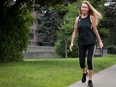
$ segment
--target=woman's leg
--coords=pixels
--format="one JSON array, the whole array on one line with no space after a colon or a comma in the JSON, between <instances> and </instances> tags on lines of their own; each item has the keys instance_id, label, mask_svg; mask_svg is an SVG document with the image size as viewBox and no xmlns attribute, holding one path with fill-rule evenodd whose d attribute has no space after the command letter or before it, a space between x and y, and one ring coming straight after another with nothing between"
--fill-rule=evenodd
<instances>
[{"instance_id":1,"label":"woman's leg","mask_svg":"<svg viewBox=\"0 0 116 87\"><path fill-rule=\"evenodd\" d=\"M82 82L84 83L86 81L86 77L87 75L85 62L86 52L86 46L82 45L79 45L79 60L80 66L82 69L83 73Z\"/></svg>"},{"instance_id":2,"label":"woman's leg","mask_svg":"<svg viewBox=\"0 0 116 87\"><path fill-rule=\"evenodd\" d=\"M88 48L88 52L87 61L89 72L89 80L92 80L93 68L93 63L94 51L95 45L93 44L91 45L89 45Z\"/></svg>"},{"instance_id":3,"label":"woman's leg","mask_svg":"<svg viewBox=\"0 0 116 87\"><path fill-rule=\"evenodd\" d=\"M93 69L93 61L94 53L95 45L93 44L94 45L89 45L88 48L88 53L87 60L89 72L89 76L88 74L89 77L88 86L93 87L92 81Z\"/></svg>"},{"instance_id":4,"label":"woman's leg","mask_svg":"<svg viewBox=\"0 0 116 87\"><path fill-rule=\"evenodd\" d=\"M93 70L89 70L89 75L88 73L89 80L92 80Z\"/></svg>"},{"instance_id":5,"label":"woman's leg","mask_svg":"<svg viewBox=\"0 0 116 87\"><path fill-rule=\"evenodd\" d=\"M79 52L79 62L80 66L82 69L83 73L86 73L86 69L85 60L86 54L86 50L85 46L81 45L79 45L79 50L78 48Z\"/></svg>"}]
</instances>

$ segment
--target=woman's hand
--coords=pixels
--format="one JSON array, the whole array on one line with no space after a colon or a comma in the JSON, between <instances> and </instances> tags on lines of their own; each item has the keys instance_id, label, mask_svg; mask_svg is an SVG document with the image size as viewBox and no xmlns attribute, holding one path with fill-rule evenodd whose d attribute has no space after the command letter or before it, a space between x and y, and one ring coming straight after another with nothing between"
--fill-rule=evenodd
<instances>
[{"instance_id":1,"label":"woman's hand","mask_svg":"<svg viewBox=\"0 0 116 87\"><path fill-rule=\"evenodd\" d=\"M101 42L99 42L99 46L101 50L103 47L103 43Z\"/></svg>"},{"instance_id":2,"label":"woman's hand","mask_svg":"<svg viewBox=\"0 0 116 87\"><path fill-rule=\"evenodd\" d=\"M70 51L74 51L72 50L73 44L70 44Z\"/></svg>"}]
</instances>

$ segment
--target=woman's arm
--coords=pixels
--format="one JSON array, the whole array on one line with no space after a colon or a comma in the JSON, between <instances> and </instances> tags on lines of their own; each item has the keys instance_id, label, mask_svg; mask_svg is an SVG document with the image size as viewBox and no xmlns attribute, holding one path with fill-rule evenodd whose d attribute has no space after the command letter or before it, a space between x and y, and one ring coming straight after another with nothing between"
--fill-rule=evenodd
<instances>
[{"instance_id":1,"label":"woman's arm","mask_svg":"<svg viewBox=\"0 0 116 87\"><path fill-rule=\"evenodd\" d=\"M78 16L75 21L74 28L74 30L72 36L70 47L71 52L72 50L73 44L78 30L77 31L78 21Z\"/></svg>"},{"instance_id":2,"label":"woman's arm","mask_svg":"<svg viewBox=\"0 0 116 87\"><path fill-rule=\"evenodd\" d=\"M91 21L92 23L93 29L98 41L99 46L102 50L103 47L103 44L101 38L97 29L96 20L97 19L93 16L90 16Z\"/></svg>"}]
</instances>

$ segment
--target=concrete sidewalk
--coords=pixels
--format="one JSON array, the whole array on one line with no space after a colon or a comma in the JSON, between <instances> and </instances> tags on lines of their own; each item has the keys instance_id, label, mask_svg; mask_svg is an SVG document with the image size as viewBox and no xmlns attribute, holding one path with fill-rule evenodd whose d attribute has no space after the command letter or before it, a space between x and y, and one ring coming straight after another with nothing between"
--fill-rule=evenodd
<instances>
[{"instance_id":1,"label":"concrete sidewalk","mask_svg":"<svg viewBox=\"0 0 116 87\"><path fill-rule=\"evenodd\" d=\"M116 87L116 65L114 65L110 67L97 73L93 75L93 81L94 87ZM87 81L88 83L88 77L86 83L82 83L81 81L75 83L69 86L70 87L88 87Z\"/></svg>"}]
</instances>

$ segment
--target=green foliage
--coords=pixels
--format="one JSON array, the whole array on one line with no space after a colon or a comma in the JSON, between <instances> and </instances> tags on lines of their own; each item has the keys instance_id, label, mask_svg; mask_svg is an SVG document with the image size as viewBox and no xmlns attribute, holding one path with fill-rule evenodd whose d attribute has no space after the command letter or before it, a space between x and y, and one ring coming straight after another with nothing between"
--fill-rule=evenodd
<instances>
[{"instance_id":1,"label":"green foliage","mask_svg":"<svg viewBox=\"0 0 116 87\"><path fill-rule=\"evenodd\" d=\"M106 6L104 12L105 10L105 16L106 18L103 23L103 26L109 30L110 32L109 37L107 39L107 43L108 47L110 45L116 45L116 34L115 36L116 28L116 0L112 1L115 3L108 6Z\"/></svg>"},{"instance_id":2,"label":"green foliage","mask_svg":"<svg viewBox=\"0 0 116 87\"><path fill-rule=\"evenodd\" d=\"M28 45L29 35L28 37L29 32L29 28L33 20L33 18L29 10L25 9L23 9L22 7L18 9L13 11L12 13L7 16L6 15L7 20L3 20L5 21L1 24L5 26L0 26L1 27L0 40L0 62L16 61L18 61L22 60L23 56L23 51L25 51ZM6 14L7 14L7 10L6 12L3 13Z\"/></svg>"},{"instance_id":3,"label":"green foliage","mask_svg":"<svg viewBox=\"0 0 116 87\"><path fill-rule=\"evenodd\" d=\"M99 35L103 38L107 38L109 36L110 32L108 29L102 28L100 29L99 30L99 31L101 35Z\"/></svg>"},{"instance_id":4,"label":"green foliage","mask_svg":"<svg viewBox=\"0 0 116 87\"><path fill-rule=\"evenodd\" d=\"M109 54L116 54L116 47L114 46L109 46L111 47L107 47L109 48L107 49Z\"/></svg>"},{"instance_id":5,"label":"green foliage","mask_svg":"<svg viewBox=\"0 0 116 87\"><path fill-rule=\"evenodd\" d=\"M65 43L66 45L67 43L68 48L67 46L67 56L70 57L77 57L78 55L78 54L77 39L78 38L76 38L73 49L73 52L70 51L69 48L71 37L73 30L75 19L77 15L78 10L77 10L79 7L81 3L82 2L76 2L72 4L68 4L68 6L66 8L67 13L66 14L64 17L64 22L60 25L58 33L58 39L55 46L56 51L61 57L65 57ZM67 40L66 44L65 42L65 38Z\"/></svg>"},{"instance_id":6,"label":"green foliage","mask_svg":"<svg viewBox=\"0 0 116 87\"><path fill-rule=\"evenodd\" d=\"M68 5L66 4L71 3L76 1L78 0L35 0L35 3L37 3L43 6L46 6L53 7L57 8L57 5L63 5L61 4Z\"/></svg>"},{"instance_id":7,"label":"green foliage","mask_svg":"<svg viewBox=\"0 0 116 87\"><path fill-rule=\"evenodd\" d=\"M58 13L60 12L51 8L49 8L49 9L44 7L42 8L47 11L46 12L45 14L44 12L42 17L38 19L40 21L39 25L40 25L42 26L38 28L39 37L38 35L39 39L39 43L37 43L41 46L48 46L46 45L50 46L54 46L54 45L56 41L57 35L58 27L61 22L62 19L61 19L59 15L61 15Z\"/></svg>"},{"instance_id":8,"label":"green foliage","mask_svg":"<svg viewBox=\"0 0 116 87\"><path fill-rule=\"evenodd\" d=\"M66 41L68 42L66 43L65 42L65 40L66 38L63 39L63 36L60 40L59 39L55 45L55 49L58 55L60 55L63 59L65 56L65 43L66 45L67 43L68 48L67 46L67 55L69 58L74 57L72 58L78 57L78 51L77 40L74 45L72 53L69 49L70 42L71 36L69 39L68 37Z\"/></svg>"},{"instance_id":9,"label":"green foliage","mask_svg":"<svg viewBox=\"0 0 116 87\"><path fill-rule=\"evenodd\" d=\"M109 37L110 33L109 29L104 28L100 28L102 29L99 29L100 35L102 37L102 41L103 41L105 47L107 47L108 41L107 40Z\"/></svg>"},{"instance_id":10,"label":"green foliage","mask_svg":"<svg viewBox=\"0 0 116 87\"><path fill-rule=\"evenodd\" d=\"M67 39L67 43L68 49L67 47L68 53L68 57L77 57L78 53L77 38L75 40L73 49L76 49L72 51L74 52L73 53L69 50L69 46L71 41L72 31L73 33L74 24L75 20L78 15L79 10L81 3L83 0L78 0L78 1L71 4L68 4L68 5L65 10L66 10L67 13L66 14L64 17L64 22L60 25L58 33L58 39L55 46L56 50L57 53L63 57L64 57L65 53L65 49L64 51L65 46L64 42L65 38ZM103 10L104 8L104 1L102 0L96 1L90 0L91 4L98 10L103 13L104 16ZM109 31L105 29L100 26L99 25L100 34L104 36L102 37L107 37L107 36L109 33Z\"/></svg>"}]
</instances>

